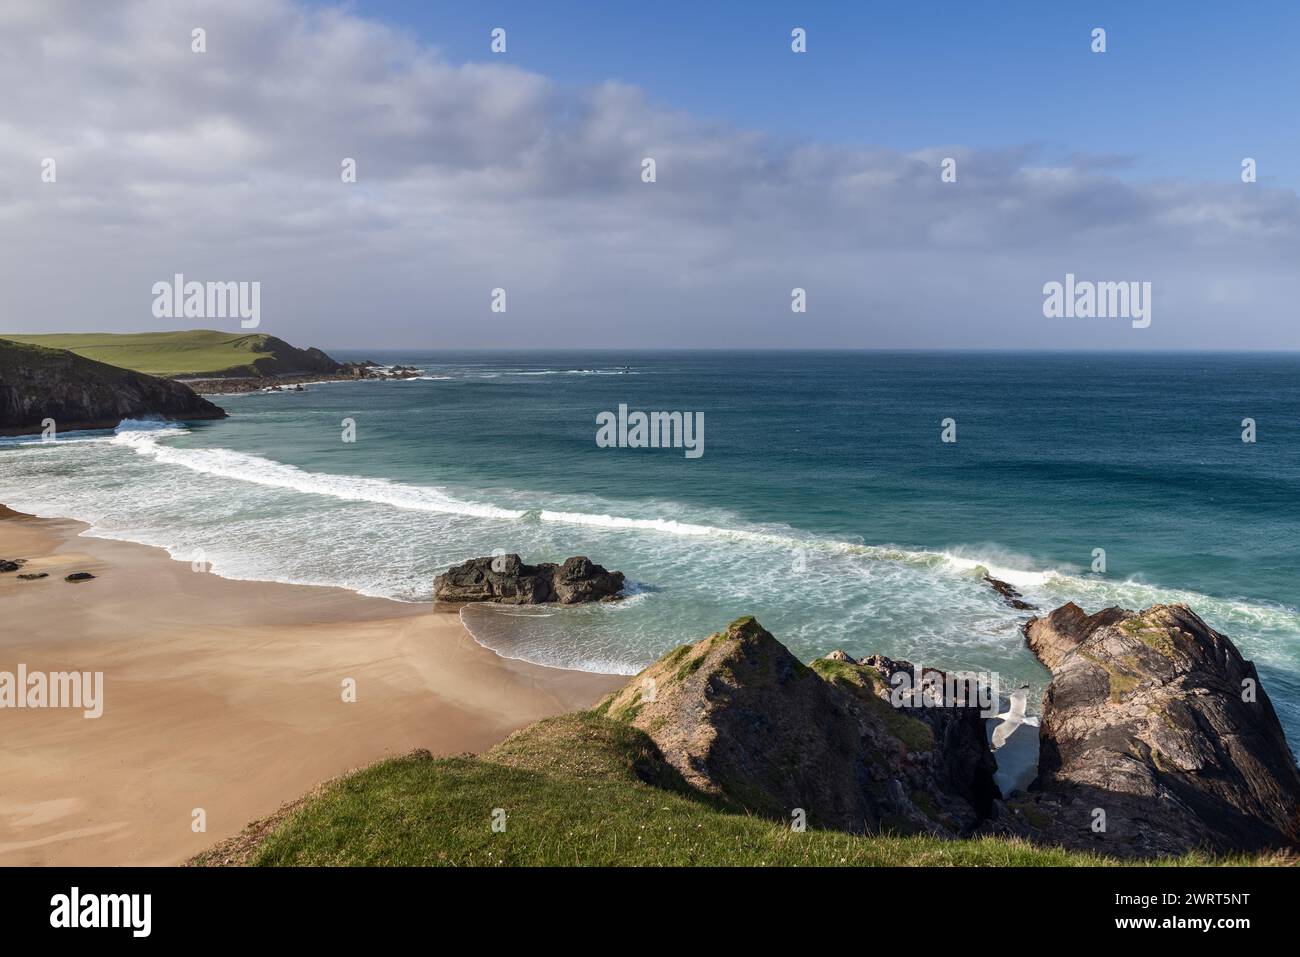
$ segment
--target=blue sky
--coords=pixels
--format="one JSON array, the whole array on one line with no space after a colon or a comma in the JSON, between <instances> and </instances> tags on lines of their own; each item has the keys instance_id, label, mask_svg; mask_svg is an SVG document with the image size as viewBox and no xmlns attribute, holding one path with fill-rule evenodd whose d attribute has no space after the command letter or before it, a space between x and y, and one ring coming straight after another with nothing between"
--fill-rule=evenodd
<instances>
[{"instance_id":1,"label":"blue sky","mask_svg":"<svg viewBox=\"0 0 1300 957\"><path fill-rule=\"evenodd\" d=\"M816 2L812 3L591 0L480 2L265 0L4 0L0 11L0 231L0 332L159 329L151 288L180 272L194 282L260 282L263 332L326 348L559 348L1300 349L1300 56L1300 3ZM1072 275L1088 283L1151 285L1151 323L1050 313L1044 291ZM790 52L792 27L808 30L808 53ZM489 51L492 28L507 29L507 53ZM1091 53L1091 30L1107 29L1107 53ZM1242 158L1258 161L1258 182L1241 181ZM490 311L496 288L508 290L508 311ZM42 180L43 160L57 160L57 182ZM807 312L791 311L795 289L806 291ZM207 31L201 56L191 48L194 28ZM657 162L657 180L641 178L646 159ZM355 161L355 182L340 176L346 158ZM957 179L941 178L947 159L956 160Z\"/></svg>"},{"instance_id":2,"label":"blue sky","mask_svg":"<svg viewBox=\"0 0 1300 957\"><path fill-rule=\"evenodd\" d=\"M489 61L488 33L495 26L508 30L508 60L561 82L582 86L614 78L640 87L667 106L780 136L854 145L881 145L905 151L948 143L994 149L1016 144L1036 146L1050 159L1077 154L1127 160L1119 176L1236 179L1243 155L1259 161L1260 183L1300 186L1300 7L1292 0L1253 2L972 2L705 2L678 4L566 0L460 3L423 0L363 0L345 8L401 26L457 61ZM794 25L809 30L809 54L792 57L787 38ZM1107 29L1107 53L1090 52L1091 30Z\"/></svg>"}]
</instances>

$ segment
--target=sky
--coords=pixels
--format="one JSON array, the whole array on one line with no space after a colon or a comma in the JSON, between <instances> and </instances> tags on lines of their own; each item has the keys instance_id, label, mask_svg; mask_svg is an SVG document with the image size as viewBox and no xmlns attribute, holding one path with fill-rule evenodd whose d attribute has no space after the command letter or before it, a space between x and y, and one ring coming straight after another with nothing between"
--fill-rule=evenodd
<instances>
[{"instance_id":1,"label":"sky","mask_svg":"<svg viewBox=\"0 0 1300 957\"><path fill-rule=\"evenodd\" d=\"M758 2L319 2L315 0L6 0L0 14L0 332L240 328L238 318L169 319L153 315L154 284L182 273L188 281L260 282L260 331L321 348L801 348L1285 350L1300 349L1300 110L1300 5L1292 3ZM1084 281L1150 283L1151 322L1044 315L1044 286L1070 274ZM791 51L793 28L807 31L807 52ZM1256 161L1256 182L1242 182L1243 158ZM356 160L356 183L341 179L344 158ZM791 311L793 289L805 290L806 312ZM505 29L506 51L491 51L493 29ZM1091 50L1096 27L1106 29L1106 52ZM941 181L944 158L955 160L956 181ZM492 311L493 289L505 289L505 312ZM192 50L193 29L205 30L206 51ZM643 182L644 159L655 160L655 182Z\"/></svg>"}]
</instances>

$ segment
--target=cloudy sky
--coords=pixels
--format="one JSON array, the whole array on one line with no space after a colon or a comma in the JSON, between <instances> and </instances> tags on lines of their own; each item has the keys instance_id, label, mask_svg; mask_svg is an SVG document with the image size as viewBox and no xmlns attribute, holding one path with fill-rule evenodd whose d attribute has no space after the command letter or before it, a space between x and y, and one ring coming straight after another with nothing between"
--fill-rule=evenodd
<instances>
[{"instance_id":1,"label":"cloudy sky","mask_svg":"<svg viewBox=\"0 0 1300 957\"><path fill-rule=\"evenodd\" d=\"M153 283L172 277L262 283L262 331L325 348L728 347L1230 349L1300 349L1300 71L1300 14L1293 3L1180 4L1157 15L1114 5L919 3L896 15L886 5L765 3L429 3L389 0L341 5L293 0L4 0L0 23L0 332L238 327L238 322L157 320L151 313ZM1143 330L1121 320L1044 318L1042 286L1071 272L1083 280L1152 282L1152 325ZM791 288L807 289L808 313L790 312ZM808 30L807 53L790 51L790 29ZM1091 30L1106 27L1107 52L1091 53ZM507 289L506 313L489 310L492 288ZM1242 183L1242 158L1256 159L1258 182ZM356 159L357 183L340 181L343 158ZM940 182L943 158L956 159L957 182ZM506 29L506 52L490 51L492 28ZM643 158L657 161L657 182L642 182ZM194 28L206 30L206 53L191 51ZM41 181L45 159L56 160L57 182Z\"/></svg>"}]
</instances>

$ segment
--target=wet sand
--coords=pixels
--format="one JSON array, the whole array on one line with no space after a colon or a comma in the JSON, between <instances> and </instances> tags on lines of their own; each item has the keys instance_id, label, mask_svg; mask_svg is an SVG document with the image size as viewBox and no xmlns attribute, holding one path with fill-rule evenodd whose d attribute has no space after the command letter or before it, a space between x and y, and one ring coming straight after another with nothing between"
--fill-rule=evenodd
<instances>
[{"instance_id":1,"label":"wet sand","mask_svg":"<svg viewBox=\"0 0 1300 957\"><path fill-rule=\"evenodd\" d=\"M474 643L455 615L420 605L368 598L340 589L226 580L172 559L162 549L80 536L83 523L22 516L0 506L0 558L28 560L19 572L0 574L0 672L103 671L103 716L87 719L81 710L0 708L0 865L175 865L340 772L419 747L441 755L483 750L537 718L590 705L627 678L550 669L502 658ZM193 811L202 808L207 831L192 830ZM97 578L68 584L63 576L83 570ZM356 701L344 701L344 679L355 680ZM24 582L16 574L43 572L50 577Z\"/></svg>"}]
</instances>

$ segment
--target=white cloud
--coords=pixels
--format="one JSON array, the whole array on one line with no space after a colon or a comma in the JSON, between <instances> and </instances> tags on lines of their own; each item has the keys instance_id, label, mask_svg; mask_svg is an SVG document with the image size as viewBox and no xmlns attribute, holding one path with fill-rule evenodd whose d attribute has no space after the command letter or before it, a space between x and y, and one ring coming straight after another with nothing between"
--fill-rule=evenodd
<instances>
[{"instance_id":1,"label":"white cloud","mask_svg":"<svg viewBox=\"0 0 1300 957\"><path fill-rule=\"evenodd\" d=\"M501 62L454 64L399 30L340 11L307 10L285 0L181 4L152 0L110 4L32 1L6 4L0 18L0 329L150 329L150 287L169 275L262 281L264 331L325 346L740 346L1221 347L1296 348L1300 203L1293 192L1240 184L1230 169L1218 184L1125 181L1129 158L1080 154L1050 167L1019 143L995 152L946 145L913 152L789 142L670 110L643 91L615 82L577 91ZM1044 320L1040 287L1068 271L1092 278L1150 280L1156 285L1156 322L1138 335L1120 323ZM1250 289L1249 314L1224 317L1223 289ZM789 289L807 287L811 311L792 322ZM510 289L508 314L490 314L487 295L494 285ZM958 159L958 183L941 184L937 164L946 155ZM342 157L357 159L359 183L340 183ZM40 183L40 160L57 159L59 183ZM208 53L190 53L190 29L206 28ZM658 183L640 182L642 157L657 159Z\"/></svg>"}]
</instances>

